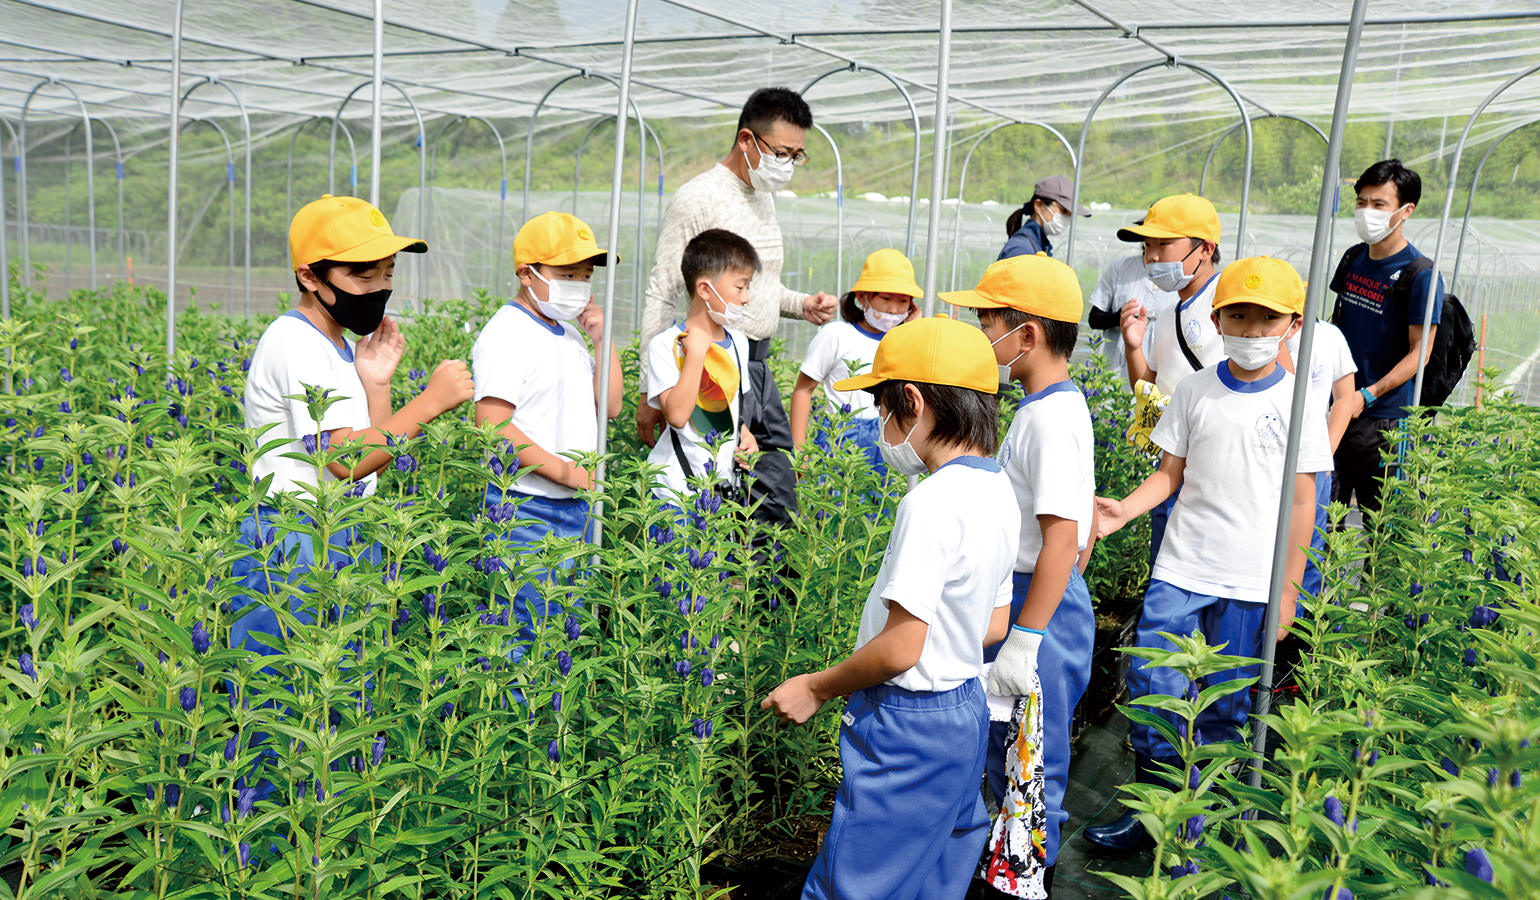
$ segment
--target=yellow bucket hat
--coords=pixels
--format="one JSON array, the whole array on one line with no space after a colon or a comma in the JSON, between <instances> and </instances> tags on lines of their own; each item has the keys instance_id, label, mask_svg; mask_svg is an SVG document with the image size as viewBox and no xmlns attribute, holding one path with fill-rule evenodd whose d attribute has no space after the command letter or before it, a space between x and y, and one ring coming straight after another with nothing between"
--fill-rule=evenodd
<instances>
[{"instance_id":1,"label":"yellow bucket hat","mask_svg":"<svg viewBox=\"0 0 1540 900\"><path fill-rule=\"evenodd\" d=\"M850 290L857 292L886 293L903 294L915 298L923 297L923 289L915 282L913 263L900 251L895 249L880 249L869 255L864 262L860 277Z\"/></svg>"},{"instance_id":2,"label":"yellow bucket hat","mask_svg":"<svg viewBox=\"0 0 1540 900\"><path fill-rule=\"evenodd\" d=\"M732 399L737 394L740 383L740 375L736 359L730 350L713 342L708 349L695 404L707 412L716 413L727 410ZM677 366L682 370L685 359L683 340L686 332L680 334L675 343L674 352Z\"/></svg>"},{"instance_id":3,"label":"yellow bucket hat","mask_svg":"<svg viewBox=\"0 0 1540 900\"><path fill-rule=\"evenodd\" d=\"M833 387L838 391L869 389L884 381L898 380L968 388L991 394L997 394L999 384L997 363L989 339L977 328L942 315L900 324L887 332L879 342L870 371L836 382Z\"/></svg>"},{"instance_id":4,"label":"yellow bucket hat","mask_svg":"<svg viewBox=\"0 0 1540 900\"><path fill-rule=\"evenodd\" d=\"M325 260L344 262L368 262L384 259L400 252L426 253L428 246L423 240L395 235L382 212L361 198L323 194L321 198L304 205L293 216L288 233L292 267L296 268Z\"/></svg>"},{"instance_id":5,"label":"yellow bucket hat","mask_svg":"<svg viewBox=\"0 0 1540 900\"><path fill-rule=\"evenodd\" d=\"M1034 255L1021 255L996 261L987 268L978 285L973 290L939 293L938 298L953 305L979 309L1010 308L1052 320L1079 323L1084 306L1080 284L1074 270L1069 266L1042 253Z\"/></svg>"}]
</instances>

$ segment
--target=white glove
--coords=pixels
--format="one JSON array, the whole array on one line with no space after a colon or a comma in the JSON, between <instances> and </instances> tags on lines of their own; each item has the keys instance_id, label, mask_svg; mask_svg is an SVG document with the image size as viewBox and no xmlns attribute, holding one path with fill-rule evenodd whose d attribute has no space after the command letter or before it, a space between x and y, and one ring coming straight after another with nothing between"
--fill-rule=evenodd
<instances>
[{"instance_id":1,"label":"white glove","mask_svg":"<svg viewBox=\"0 0 1540 900\"><path fill-rule=\"evenodd\" d=\"M1041 633L1013 625L994 662L989 675L987 688L991 693L1003 696L1016 696L1029 694L1037 668L1037 655L1043 637Z\"/></svg>"}]
</instances>

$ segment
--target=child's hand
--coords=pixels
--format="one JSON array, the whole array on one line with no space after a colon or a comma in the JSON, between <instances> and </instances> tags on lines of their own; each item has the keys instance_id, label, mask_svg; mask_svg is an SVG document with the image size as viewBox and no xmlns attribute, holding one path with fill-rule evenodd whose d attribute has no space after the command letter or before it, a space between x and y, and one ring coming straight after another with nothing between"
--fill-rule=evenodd
<instances>
[{"instance_id":1,"label":"child's hand","mask_svg":"<svg viewBox=\"0 0 1540 900\"><path fill-rule=\"evenodd\" d=\"M1137 300L1129 300L1124 305L1120 314L1120 326L1125 343L1130 346L1142 346L1148 324L1148 317L1147 312Z\"/></svg>"},{"instance_id":2,"label":"child's hand","mask_svg":"<svg viewBox=\"0 0 1540 900\"><path fill-rule=\"evenodd\" d=\"M1120 530L1127 521L1121 501L1111 498L1095 497L1095 507L1098 518L1097 540L1103 539Z\"/></svg>"},{"instance_id":3,"label":"child's hand","mask_svg":"<svg viewBox=\"0 0 1540 900\"><path fill-rule=\"evenodd\" d=\"M679 339L684 349L687 360L695 356L703 356L707 353L712 342L712 337L706 328L689 328Z\"/></svg>"},{"instance_id":4,"label":"child's hand","mask_svg":"<svg viewBox=\"0 0 1540 900\"><path fill-rule=\"evenodd\" d=\"M752 468L751 456L759 452L757 440L746 426L740 426L740 432L738 446L734 454L739 467L747 471Z\"/></svg>"},{"instance_id":5,"label":"child's hand","mask_svg":"<svg viewBox=\"0 0 1540 900\"><path fill-rule=\"evenodd\" d=\"M590 490L593 486L593 477L589 470L575 462L569 461L567 465L567 477L563 480L566 486L575 490Z\"/></svg>"},{"instance_id":6,"label":"child's hand","mask_svg":"<svg viewBox=\"0 0 1540 900\"><path fill-rule=\"evenodd\" d=\"M361 381L367 386L388 386L404 352L405 340L394 320L388 316L383 318L380 325L374 332L358 339L354 346L354 367Z\"/></svg>"},{"instance_id":7,"label":"child's hand","mask_svg":"<svg viewBox=\"0 0 1540 900\"><path fill-rule=\"evenodd\" d=\"M814 689L813 674L804 674L790 678L784 682L762 701L761 708L771 710L780 718L792 724L803 724L821 709L825 699L820 697Z\"/></svg>"},{"instance_id":8,"label":"child's hand","mask_svg":"<svg viewBox=\"0 0 1540 900\"><path fill-rule=\"evenodd\" d=\"M441 415L472 399L474 395L474 385L471 372L463 360L442 360L432 372L424 392L439 410Z\"/></svg>"},{"instance_id":9,"label":"child's hand","mask_svg":"<svg viewBox=\"0 0 1540 900\"><path fill-rule=\"evenodd\" d=\"M604 314L602 309L592 297L589 302L579 313L576 319L578 325L589 338L597 351L602 339L604 320Z\"/></svg>"},{"instance_id":10,"label":"child's hand","mask_svg":"<svg viewBox=\"0 0 1540 900\"><path fill-rule=\"evenodd\" d=\"M1276 641L1281 642L1287 638L1290 634L1289 628L1296 615L1297 607L1296 595L1289 591L1285 591L1280 603L1280 611L1278 629L1276 635Z\"/></svg>"}]
</instances>

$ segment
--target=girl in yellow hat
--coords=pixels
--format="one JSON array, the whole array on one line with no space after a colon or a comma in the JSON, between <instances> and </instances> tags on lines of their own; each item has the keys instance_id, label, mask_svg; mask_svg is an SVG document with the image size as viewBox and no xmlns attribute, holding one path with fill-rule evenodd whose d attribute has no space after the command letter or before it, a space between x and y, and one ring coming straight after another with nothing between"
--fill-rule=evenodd
<instances>
[{"instance_id":1,"label":"girl in yellow hat","mask_svg":"<svg viewBox=\"0 0 1540 900\"><path fill-rule=\"evenodd\" d=\"M880 338L895 326L920 315L916 301L924 292L916 283L912 263L897 249L881 249L866 257L860 278L841 300L841 319L822 326L809 346L793 392L790 417L794 445L800 450L807 442L815 389L821 385L829 408L850 414L850 418L836 442L854 440L864 451L879 475L886 475L886 467L877 448L877 413L869 394L861 391L838 391L834 383L870 370ZM812 438L827 451L831 446L825 422Z\"/></svg>"}]
</instances>

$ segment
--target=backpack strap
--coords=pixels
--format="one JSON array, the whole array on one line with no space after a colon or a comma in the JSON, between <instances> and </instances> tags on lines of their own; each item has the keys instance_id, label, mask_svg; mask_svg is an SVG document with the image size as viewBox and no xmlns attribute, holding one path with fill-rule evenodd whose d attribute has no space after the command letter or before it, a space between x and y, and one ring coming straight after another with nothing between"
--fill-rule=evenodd
<instances>
[{"instance_id":1,"label":"backpack strap","mask_svg":"<svg viewBox=\"0 0 1540 900\"><path fill-rule=\"evenodd\" d=\"M1348 248L1343 254L1328 286L1341 284L1348 270L1368 246L1362 242ZM1340 325L1341 315L1341 290L1337 290L1332 314L1328 320L1335 325Z\"/></svg>"},{"instance_id":2,"label":"backpack strap","mask_svg":"<svg viewBox=\"0 0 1540 900\"><path fill-rule=\"evenodd\" d=\"M1185 337L1181 316L1183 302L1179 299L1175 309L1175 313L1177 336L1180 349L1194 372L1201 371L1203 367L1199 359L1190 347Z\"/></svg>"},{"instance_id":3,"label":"backpack strap","mask_svg":"<svg viewBox=\"0 0 1540 900\"><path fill-rule=\"evenodd\" d=\"M1431 258L1424 256L1419 256L1401 269L1391 293L1393 299L1408 303L1412 300L1413 285L1418 275L1432 268L1433 262Z\"/></svg>"}]
</instances>

